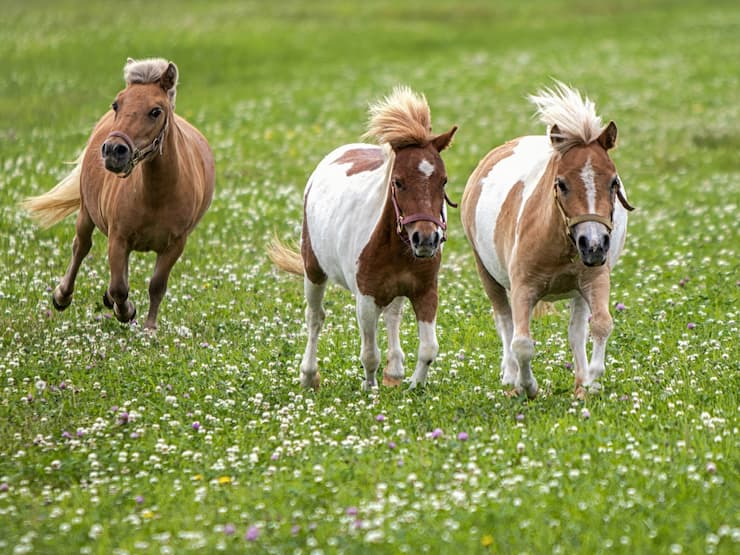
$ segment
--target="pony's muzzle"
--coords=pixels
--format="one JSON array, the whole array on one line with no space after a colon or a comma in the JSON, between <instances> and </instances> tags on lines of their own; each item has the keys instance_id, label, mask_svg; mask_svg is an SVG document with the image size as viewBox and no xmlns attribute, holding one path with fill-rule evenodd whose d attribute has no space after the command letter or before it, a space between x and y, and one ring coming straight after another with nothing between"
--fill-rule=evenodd
<instances>
[{"instance_id":1,"label":"pony's muzzle","mask_svg":"<svg viewBox=\"0 0 740 555\"><path fill-rule=\"evenodd\" d=\"M607 228L603 224L596 222L585 222L577 225L573 228L574 239L578 249L580 257L584 265L591 267L600 266L606 262L608 253L610 246L610 234Z\"/></svg>"},{"instance_id":2,"label":"pony's muzzle","mask_svg":"<svg viewBox=\"0 0 740 555\"><path fill-rule=\"evenodd\" d=\"M101 152L106 169L115 173L120 173L125 171L128 167L133 153L130 147L123 142L114 139L105 141L102 145Z\"/></svg>"},{"instance_id":3,"label":"pony's muzzle","mask_svg":"<svg viewBox=\"0 0 740 555\"><path fill-rule=\"evenodd\" d=\"M436 255L438 249L442 241L443 233L437 226L430 222L419 222L420 225L416 225L413 229L408 229L412 251L417 258L430 258Z\"/></svg>"}]
</instances>

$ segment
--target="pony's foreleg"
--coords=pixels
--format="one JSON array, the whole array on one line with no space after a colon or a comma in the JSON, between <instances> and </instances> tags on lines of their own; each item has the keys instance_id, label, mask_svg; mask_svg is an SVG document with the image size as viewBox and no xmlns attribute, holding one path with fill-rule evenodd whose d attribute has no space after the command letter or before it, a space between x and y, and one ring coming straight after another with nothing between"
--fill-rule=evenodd
<instances>
[{"instance_id":1,"label":"pony's foreleg","mask_svg":"<svg viewBox=\"0 0 740 555\"><path fill-rule=\"evenodd\" d=\"M583 395L582 386L586 376L588 362L586 350L587 332L587 322L590 311L586 301L579 293L571 300L570 318L568 328L568 334L569 342L574 359L575 367L575 379L576 395L580 397Z\"/></svg>"},{"instance_id":2,"label":"pony's foreleg","mask_svg":"<svg viewBox=\"0 0 740 555\"><path fill-rule=\"evenodd\" d=\"M108 243L108 255L110 271L110 281L108 289L104 296L104 301L107 306L113 305L113 310L115 315L118 320L125 323L130 321L136 316L136 309L134 305L128 298L129 293L128 274L128 265L129 251L124 241L115 238L111 236Z\"/></svg>"},{"instance_id":3,"label":"pony's foreleg","mask_svg":"<svg viewBox=\"0 0 740 555\"><path fill-rule=\"evenodd\" d=\"M538 392L538 385L531 369L531 363L534 353L534 342L531 337L530 330L530 322L532 311L536 298L533 291L528 288L520 286L512 289L512 296L511 301L514 335L511 344L511 349L519 367L518 377L515 384L515 389L519 392L524 391L529 398L535 398Z\"/></svg>"},{"instance_id":4,"label":"pony's foreleg","mask_svg":"<svg viewBox=\"0 0 740 555\"><path fill-rule=\"evenodd\" d=\"M383 373L383 384L387 386L398 386L402 382L404 375L404 355L400 341L400 326L402 317L404 297L397 297L385 308L383 313L387 331L388 341L388 346L387 365Z\"/></svg>"},{"instance_id":5,"label":"pony's foreleg","mask_svg":"<svg viewBox=\"0 0 740 555\"><path fill-rule=\"evenodd\" d=\"M419 342L418 355L415 370L411 378L410 389L426 383L429 368L437 356L439 348L436 336L436 315L438 300L436 288L430 290L420 298L412 298L412 304L417 320Z\"/></svg>"},{"instance_id":6,"label":"pony's foreleg","mask_svg":"<svg viewBox=\"0 0 740 555\"><path fill-rule=\"evenodd\" d=\"M365 373L365 379L362 385L363 389L368 390L377 386L376 377L376 373L380 360L380 352L377 345L376 337L378 320L381 312L373 297L364 295L357 295L357 317L361 335L361 352L360 357Z\"/></svg>"},{"instance_id":7,"label":"pony's foreleg","mask_svg":"<svg viewBox=\"0 0 740 555\"><path fill-rule=\"evenodd\" d=\"M92 245L92 234L95 227L88 213L83 206L80 209L76 222L76 233L73 240L72 251L72 257L64 276L53 292L52 297L52 301L55 308L60 311L65 309L71 304L76 278L82 261L89 252Z\"/></svg>"},{"instance_id":8,"label":"pony's foreleg","mask_svg":"<svg viewBox=\"0 0 740 555\"><path fill-rule=\"evenodd\" d=\"M609 311L610 280L608 272L603 272L598 278L593 281L586 293L586 297L589 303L592 314L590 325L592 338L592 348L591 361L585 374L582 386L596 391L601 387L597 380L605 373L605 352L607 341L613 327L613 321Z\"/></svg>"},{"instance_id":9,"label":"pony's foreleg","mask_svg":"<svg viewBox=\"0 0 740 555\"><path fill-rule=\"evenodd\" d=\"M308 338L300 369L301 375L301 386L308 388L318 388L320 384L320 376L317 359L318 339L324 320L325 314L322 303L327 282L314 283L304 276L304 291L307 304L305 313L307 326Z\"/></svg>"},{"instance_id":10,"label":"pony's foreleg","mask_svg":"<svg viewBox=\"0 0 740 555\"><path fill-rule=\"evenodd\" d=\"M503 354L500 367L502 384L506 386L516 386L519 370L517 362L511 351L511 344L513 336L513 324L511 308L506 290L486 270L476 252L475 254L477 269L486 293L492 304L496 330L502 342L503 348Z\"/></svg>"},{"instance_id":11,"label":"pony's foreleg","mask_svg":"<svg viewBox=\"0 0 740 555\"><path fill-rule=\"evenodd\" d=\"M159 307L167 289L168 279L171 271L174 265L181 255L184 249L186 241L185 236L172 244L168 250L158 254L156 259L154 271L150 280L149 287L149 299L150 301L148 314L144 326L146 329L155 330L157 327L157 318Z\"/></svg>"}]
</instances>

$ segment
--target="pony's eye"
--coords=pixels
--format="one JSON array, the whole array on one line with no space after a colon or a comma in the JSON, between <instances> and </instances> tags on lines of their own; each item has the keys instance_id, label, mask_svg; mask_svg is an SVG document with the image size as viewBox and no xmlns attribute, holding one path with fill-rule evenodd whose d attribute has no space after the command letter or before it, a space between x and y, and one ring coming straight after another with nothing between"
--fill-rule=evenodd
<instances>
[{"instance_id":1,"label":"pony's eye","mask_svg":"<svg viewBox=\"0 0 740 555\"><path fill-rule=\"evenodd\" d=\"M399 179L394 177L393 182L394 185L397 189L402 190L404 189L404 185L402 181Z\"/></svg>"},{"instance_id":2,"label":"pony's eye","mask_svg":"<svg viewBox=\"0 0 740 555\"><path fill-rule=\"evenodd\" d=\"M445 176L443 179L442 183L442 187L445 187L448 181L448 178Z\"/></svg>"},{"instance_id":3,"label":"pony's eye","mask_svg":"<svg viewBox=\"0 0 740 555\"><path fill-rule=\"evenodd\" d=\"M115 101L111 104L111 108L112 108L114 112L117 112L119 108L119 105L117 101Z\"/></svg>"},{"instance_id":4,"label":"pony's eye","mask_svg":"<svg viewBox=\"0 0 740 555\"><path fill-rule=\"evenodd\" d=\"M162 112L161 108L157 107L155 107L150 111L149 115L152 119L156 119L160 116Z\"/></svg>"},{"instance_id":5,"label":"pony's eye","mask_svg":"<svg viewBox=\"0 0 740 555\"><path fill-rule=\"evenodd\" d=\"M563 179L558 177L555 181L556 186L559 188L562 193L567 193L568 189L567 185Z\"/></svg>"}]
</instances>

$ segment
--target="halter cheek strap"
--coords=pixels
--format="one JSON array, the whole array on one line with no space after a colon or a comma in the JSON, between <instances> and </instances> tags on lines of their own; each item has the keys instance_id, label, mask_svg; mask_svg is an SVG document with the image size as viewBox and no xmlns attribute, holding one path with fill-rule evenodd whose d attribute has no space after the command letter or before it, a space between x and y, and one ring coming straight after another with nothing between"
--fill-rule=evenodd
<instances>
[{"instance_id":1,"label":"halter cheek strap","mask_svg":"<svg viewBox=\"0 0 740 555\"><path fill-rule=\"evenodd\" d=\"M594 221L603 224L611 234L613 227L613 213L610 214L610 218L606 218L598 214L591 214L591 213L570 217L566 215L560 198L557 193L557 183L556 181L553 191L555 202L566 228L566 235L573 241L575 241L572 232L572 228L578 224L589 221ZM621 185L616 189L616 196L624 208L630 212L635 208L627 201L622 192Z\"/></svg>"},{"instance_id":2,"label":"halter cheek strap","mask_svg":"<svg viewBox=\"0 0 740 555\"><path fill-rule=\"evenodd\" d=\"M447 238L446 233L447 225L442 211L439 218L426 214L420 213L415 213L408 216L403 216L397 201L396 192L396 186L392 184L391 189L392 194L391 196L397 222L396 231L404 240L403 232L403 228L408 224L419 221L428 221L434 223L444 231L441 241L444 242ZM445 191L444 198L445 202L455 209L458 205L451 200Z\"/></svg>"},{"instance_id":3,"label":"halter cheek strap","mask_svg":"<svg viewBox=\"0 0 740 555\"><path fill-rule=\"evenodd\" d=\"M163 148L164 136L168 128L169 120L166 119L159 133L151 143L142 149L138 149L128 135L120 131L112 131L107 137L121 138L131 151L132 155L124 172L118 174L118 178L125 178L129 176L138 163L147 158L158 151L161 156L163 153Z\"/></svg>"}]
</instances>

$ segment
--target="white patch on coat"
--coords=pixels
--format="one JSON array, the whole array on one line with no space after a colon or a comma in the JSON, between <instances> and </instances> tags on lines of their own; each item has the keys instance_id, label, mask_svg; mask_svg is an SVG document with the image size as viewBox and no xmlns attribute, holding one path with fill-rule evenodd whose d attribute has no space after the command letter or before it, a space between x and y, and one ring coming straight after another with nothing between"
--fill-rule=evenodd
<instances>
[{"instance_id":1,"label":"white patch on coat","mask_svg":"<svg viewBox=\"0 0 740 555\"><path fill-rule=\"evenodd\" d=\"M475 210L475 234L474 241L477 252L485 268L497 282L507 288L511 287L508 270L499 259L493 243L496 225L501 208L511 189L520 181L524 183L521 206L517 218L521 217L521 210L539 182L553 153L550 141L547 136L526 136L519 139L511 155L498 162L481 181L481 193Z\"/></svg>"},{"instance_id":2,"label":"white patch on coat","mask_svg":"<svg viewBox=\"0 0 740 555\"><path fill-rule=\"evenodd\" d=\"M321 268L331 280L350 290L355 296L359 293L356 281L359 256L369 240L379 218L386 200L388 161L392 159L388 151L379 146L370 144L348 144L335 149L321 161L309 179L310 186L305 193L306 220L312 247ZM347 164L338 164L334 162L348 151L354 149L376 149L383 152L386 162L375 170L359 172L350 176L346 175Z\"/></svg>"},{"instance_id":3,"label":"white patch on coat","mask_svg":"<svg viewBox=\"0 0 740 555\"><path fill-rule=\"evenodd\" d=\"M588 212L592 214L595 213L596 205L596 195L595 174L592 165L590 155L580 172L580 177L584 184L586 189Z\"/></svg>"},{"instance_id":4,"label":"white patch on coat","mask_svg":"<svg viewBox=\"0 0 740 555\"><path fill-rule=\"evenodd\" d=\"M418 170L428 178L434 173L435 169L434 165L427 160L426 159L422 159L418 166Z\"/></svg>"}]
</instances>

